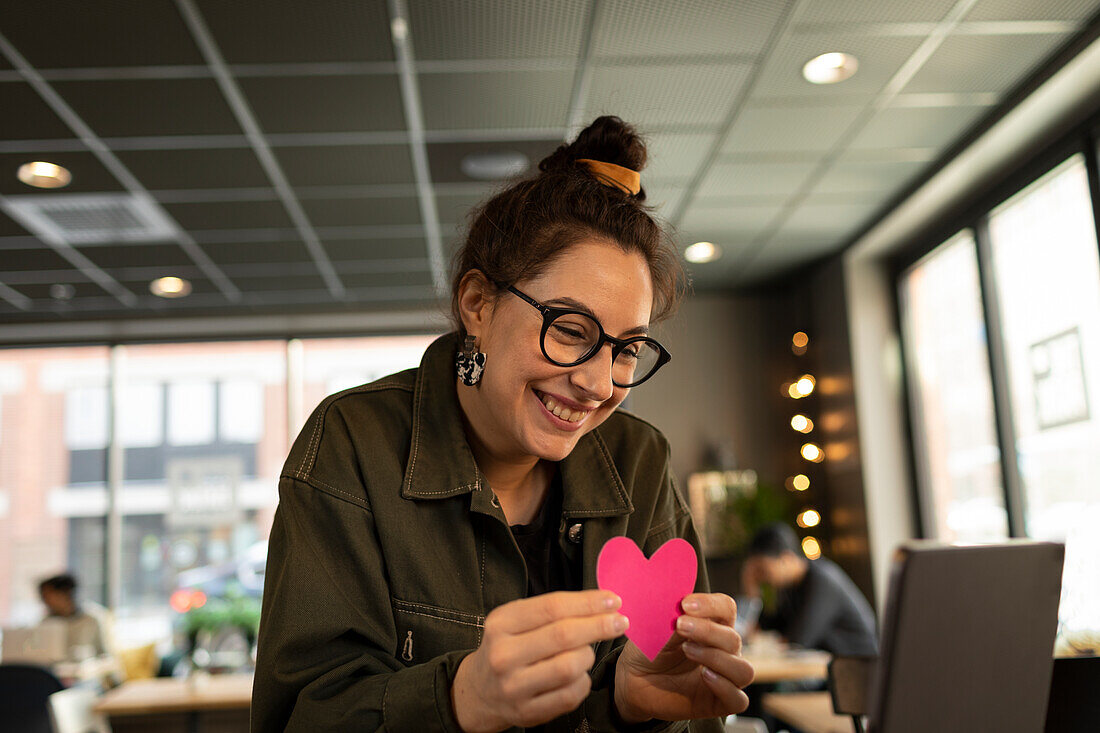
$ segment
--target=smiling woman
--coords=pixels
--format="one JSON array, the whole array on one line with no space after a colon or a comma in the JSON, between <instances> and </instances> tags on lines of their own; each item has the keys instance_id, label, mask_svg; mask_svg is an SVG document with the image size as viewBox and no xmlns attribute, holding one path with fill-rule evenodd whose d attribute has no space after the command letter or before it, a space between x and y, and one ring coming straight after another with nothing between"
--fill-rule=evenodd
<instances>
[{"instance_id":1,"label":"smiling woman","mask_svg":"<svg viewBox=\"0 0 1100 733\"><path fill-rule=\"evenodd\" d=\"M349 730L490 731L536 726L541 730L722 730L716 717L744 710L752 669L741 657L732 600L709 592L703 564L672 638L652 661L622 635L628 624L616 594L598 589L595 568L600 547L612 537L627 536L649 555L672 537L699 544L685 502L670 478L667 442L654 427L618 408L631 388L648 380L672 357L649 333L650 324L672 312L682 293L683 274L673 247L646 207L638 173L645 165L646 147L631 127L614 117L601 117L539 164L539 173L499 193L475 212L466 242L455 259L452 307L456 331L430 345L419 367L331 396L320 404L292 448L280 482L280 505L272 528L253 699L252 730Z\"/></svg>"}]
</instances>

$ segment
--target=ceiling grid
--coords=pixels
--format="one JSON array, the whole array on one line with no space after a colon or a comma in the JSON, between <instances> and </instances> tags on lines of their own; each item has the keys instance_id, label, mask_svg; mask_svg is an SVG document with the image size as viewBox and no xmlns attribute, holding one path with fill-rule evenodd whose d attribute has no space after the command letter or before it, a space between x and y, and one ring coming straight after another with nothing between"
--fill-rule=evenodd
<instances>
[{"instance_id":1,"label":"ceiling grid","mask_svg":"<svg viewBox=\"0 0 1100 733\"><path fill-rule=\"evenodd\" d=\"M0 108L19 111L0 118L0 202L39 196L140 195L174 219L179 235L171 241L51 242L0 210L0 322L29 323L171 315L236 315L439 307L447 278L447 258L461 239L469 210L508 181L471 179L466 167L471 155L505 153L535 163L599 113L619 114L647 135L651 162L642 176L648 203L673 223L680 246L704 239L720 244L725 253L716 263L689 266L697 292L749 286L836 251L1071 40L1095 26L1100 0L677 0L316 0L308 4L283 0L114 0L108 4L56 0L0 7ZM841 84L815 87L801 78L801 67L812 55L845 50L860 58L859 73ZM15 168L32 160L53 161L74 171L70 186L45 193L16 181ZM166 302L147 291L157 272L193 280L192 296ZM406 24L405 56L392 31L396 16Z\"/></svg>"}]
</instances>

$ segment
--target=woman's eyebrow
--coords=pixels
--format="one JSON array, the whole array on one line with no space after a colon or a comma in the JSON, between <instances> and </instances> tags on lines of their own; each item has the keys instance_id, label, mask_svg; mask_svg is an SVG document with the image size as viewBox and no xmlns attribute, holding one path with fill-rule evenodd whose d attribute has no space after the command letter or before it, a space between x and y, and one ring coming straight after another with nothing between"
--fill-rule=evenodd
<instances>
[{"instance_id":1,"label":"woman's eyebrow","mask_svg":"<svg viewBox=\"0 0 1100 733\"><path fill-rule=\"evenodd\" d=\"M593 311L586 305L572 298L566 297L561 297L544 301L548 305L554 305L559 304L566 307L583 312L599 322L599 319ZM649 331L648 326L640 325L623 332L622 336L644 335L648 335Z\"/></svg>"}]
</instances>

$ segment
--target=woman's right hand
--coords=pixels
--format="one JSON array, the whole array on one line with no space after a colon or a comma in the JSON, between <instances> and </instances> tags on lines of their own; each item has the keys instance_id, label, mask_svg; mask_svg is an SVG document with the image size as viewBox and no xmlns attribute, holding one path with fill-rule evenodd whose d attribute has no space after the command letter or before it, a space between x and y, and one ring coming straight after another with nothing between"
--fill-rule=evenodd
<instances>
[{"instance_id":1,"label":"woman's right hand","mask_svg":"<svg viewBox=\"0 0 1100 733\"><path fill-rule=\"evenodd\" d=\"M595 660L591 644L621 636L629 624L626 617L616 612L622 601L613 593L601 589L575 592L556 592L510 602L493 610L485 619L483 639L479 648L463 659L457 670L451 693L453 710L461 728L468 733L493 733L513 726L530 727L544 723L577 708L587 696L591 687L589 671Z\"/></svg>"}]
</instances>

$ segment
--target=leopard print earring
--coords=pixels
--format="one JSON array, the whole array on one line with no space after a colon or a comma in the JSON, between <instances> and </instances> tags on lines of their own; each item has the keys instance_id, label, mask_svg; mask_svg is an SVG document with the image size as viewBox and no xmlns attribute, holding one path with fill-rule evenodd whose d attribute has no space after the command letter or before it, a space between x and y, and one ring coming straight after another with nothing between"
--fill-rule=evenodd
<instances>
[{"instance_id":1,"label":"leopard print earring","mask_svg":"<svg viewBox=\"0 0 1100 733\"><path fill-rule=\"evenodd\" d=\"M483 374L487 355L477 350L477 337L470 335L466 335L462 352L456 353L455 364L457 375L464 385L473 386L478 384Z\"/></svg>"}]
</instances>

